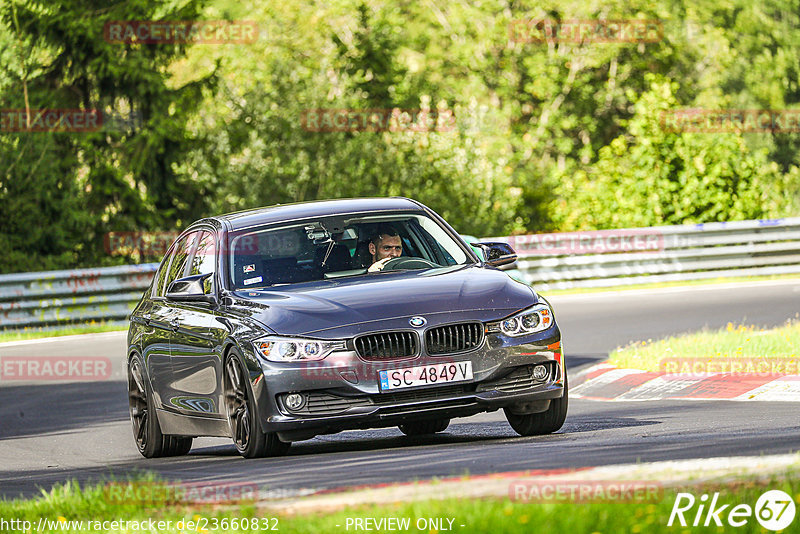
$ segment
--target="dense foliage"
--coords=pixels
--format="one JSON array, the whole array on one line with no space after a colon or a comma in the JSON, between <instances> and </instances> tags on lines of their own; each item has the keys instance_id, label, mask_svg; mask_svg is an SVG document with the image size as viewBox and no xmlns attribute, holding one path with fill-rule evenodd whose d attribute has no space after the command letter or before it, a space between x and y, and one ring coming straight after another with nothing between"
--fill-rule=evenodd
<instances>
[{"instance_id":1,"label":"dense foliage","mask_svg":"<svg viewBox=\"0 0 800 534\"><path fill-rule=\"evenodd\" d=\"M96 109L138 119L130 124L88 132L17 132L0 126L0 273L151 260L139 254L109 255L102 237L108 232L173 230L205 215L271 204L333 197L400 195L416 198L438 211L461 232L478 235L706 222L798 214L800 133L681 133L663 128L662 113L683 109L800 109L800 0L670 0L590 3L492 0L440 3L422 0L258 2L256 7L229 0L133 0L118 4L91 0L7 0L0 5L0 109ZM106 38L103 26L110 21L253 20L260 27L256 42L220 44L115 43ZM644 42L522 42L510 33L513 21L639 19L659 22L660 38ZM312 109L376 110L398 108L454 118L453 127L378 131L314 131L302 119Z\"/></svg>"}]
</instances>

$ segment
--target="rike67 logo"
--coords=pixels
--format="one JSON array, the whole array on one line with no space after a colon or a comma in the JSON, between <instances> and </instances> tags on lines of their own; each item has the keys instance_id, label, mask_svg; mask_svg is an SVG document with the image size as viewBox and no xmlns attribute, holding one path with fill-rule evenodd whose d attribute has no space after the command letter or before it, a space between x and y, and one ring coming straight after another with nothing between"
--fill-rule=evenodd
<instances>
[{"instance_id":1,"label":"rike67 logo","mask_svg":"<svg viewBox=\"0 0 800 534\"><path fill-rule=\"evenodd\" d=\"M795 503L791 496L781 490L771 490L762 494L757 501L754 508L747 504L738 504L734 506L728 502L724 504L720 501L718 492L714 492L709 501L709 495L703 494L698 500L691 493L678 493L671 512L667 526L701 526L707 527L712 526L722 527L726 524L732 527L740 527L746 525L754 517L764 529L775 531L784 530L791 524L794 519L796 511Z\"/></svg>"}]
</instances>

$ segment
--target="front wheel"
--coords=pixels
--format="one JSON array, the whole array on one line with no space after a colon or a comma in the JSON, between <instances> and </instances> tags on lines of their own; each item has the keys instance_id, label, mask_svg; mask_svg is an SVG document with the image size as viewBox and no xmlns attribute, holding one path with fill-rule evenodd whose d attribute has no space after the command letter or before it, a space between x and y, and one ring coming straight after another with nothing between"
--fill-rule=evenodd
<instances>
[{"instance_id":1,"label":"front wheel","mask_svg":"<svg viewBox=\"0 0 800 534\"><path fill-rule=\"evenodd\" d=\"M275 433L263 433L258 420L255 401L240 353L236 349L232 349L226 358L224 378L224 395L227 415L233 440L239 454L246 458L256 458L268 456L279 456L285 454L290 447L290 443L281 442Z\"/></svg>"},{"instance_id":2,"label":"front wheel","mask_svg":"<svg viewBox=\"0 0 800 534\"><path fill-rule=\"evenodd\" d=\"M512 413L509 408L504 408L505 415L510 425L516 433L522 436L542 435L552 433L560 429L565 421L567 413L568 403L568 384L566 374L564 380L564 393L561 398L551 400L549 408L545 412L521 415Z\"/></svg>"}]
</instances>

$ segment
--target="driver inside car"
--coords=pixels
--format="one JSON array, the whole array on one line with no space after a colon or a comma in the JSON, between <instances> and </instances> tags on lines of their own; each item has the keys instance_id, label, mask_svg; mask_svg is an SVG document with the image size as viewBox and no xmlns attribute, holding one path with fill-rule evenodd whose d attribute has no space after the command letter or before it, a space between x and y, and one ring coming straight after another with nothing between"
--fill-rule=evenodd
<instances>
[{"instance_id":1,"label":"driver inside car","mask_svg":"<svg viewBox=\"0 0 800 534\"><path fill-rule=\"evenodd\" d=\"M376 272L382 270L387 262L394 258L401 257L403 249L402 241L396 230L390 226L383 226L378 229L375 237L369 242L369 251L372 256L372 265L368 268L368 272Z\"/></svg>"}]
</instances>

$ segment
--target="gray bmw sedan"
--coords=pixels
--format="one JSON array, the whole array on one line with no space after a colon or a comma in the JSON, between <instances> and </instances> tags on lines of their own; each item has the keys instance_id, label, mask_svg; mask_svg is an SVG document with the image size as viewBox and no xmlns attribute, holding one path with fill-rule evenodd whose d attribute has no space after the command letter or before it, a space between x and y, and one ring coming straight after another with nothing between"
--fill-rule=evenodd
<instances>
[{"instance_id":1,"label":"gray bmw sedan","mask_svg":"<svg viewBox=\"0 0 800 534\"><path fill-rule=\"evenodd\" d=\"M516 253L505 243L474 243L479 255L438 215L418 202L403 198L368 198L281 205L197 220L175 240L130 319L127 366L130 413L136 445L145 458L186 454L197 436L231 437L240 455L250 458L284 454L292 442L342 430L395 426L408 436L444 432L452 418L503 409L512 428L521 435L549 434L561 428L567 414L567 383L559 328L549 303L528 286L514 280L497 267L515 262Z\"/></svg>"}]
</instances>

